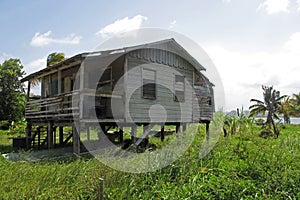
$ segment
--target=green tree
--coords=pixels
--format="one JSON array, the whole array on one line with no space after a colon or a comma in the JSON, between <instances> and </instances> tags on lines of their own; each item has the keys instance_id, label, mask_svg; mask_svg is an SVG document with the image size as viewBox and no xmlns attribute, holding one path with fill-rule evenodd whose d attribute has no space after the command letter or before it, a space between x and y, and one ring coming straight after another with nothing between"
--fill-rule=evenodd
<instances>
[{"instance_id":1,"label":"green tree","mask_svg":"<svg viewBox=\"0 0 300 200\"><path fill-rule=\"evenodd\" d=\"M65 54L64 53L60 53L54 52L50 54L49 54L47 58L47 67L49 67L58 63L66 59L65 56Z\"/></svg>"},{"instance_id":2,"label":"green tree","mask_svg":"<svg viewBox=\"0 0 300 200\"><path fill-rule=\"evenodd\" d=\"M293 94L293 98L291 99L293 107L293 116L296 117L300 117L300 93L298 94Z\"/></svg>"},{"instance_id":3,"label":"green tree","mask_svg":"<svg viewBox=\"0 0 300 200\"><path fill-rule=\"evenodd\" d=\"M283 98L279 105L279 114L283 114L284 122L286 124L290 124L290 116L294 116L295 113L292 98L291 100L289 96L287 96Z\"/></svg>"},{"instance_id":4,"label":"green tree","mask_svg":"<svg viewBox=\"0 0 300 200\"><path fill-rule=\"evenodd\" d=\"M250 111L250 115L251 117L256 115L260 113L264 115L267 111L267 116L266 125L268 125L268 127L273 127L274 134L278 137L280 132L279 131L275 123L274 119L280 119L277 114L279 112L280 104L281 100L287 96L280 96L280 92L273 89L273 86L267 87L269 86L262 86L264 99L263 101L255 99L252 99L249 101L255 103L249 107Z\"/></svg>"},{"instance_id":5,"label":"green tree","mask_svg":"<svg viewBox=\"0 0 300 200\"><path fill-rule=\"evenodd\" d=\"M246 131L246 130L250 130L252 133L252 129L253 119L247 117L242 106L242 109L237 108L237 110L235 114L229 113L226 116L225 114L223 130L224 134L225 137L229 135L233 135L237 133L242 133Z\"/></svg>"},{"instance_id":6,"label":"green tree","mask_svg":"<svg viewBox=\"0 0 300 200\"><path fill-rule=\"evenodd\" d=\"M5 120L14 121L21 120L24 115L25 103L26 97L25 99L24 86L20 80L25 73L19 59L15 59L11 58L11 59L4 61L0 66L0 106L1 104L0 111L0 120Z\"/></svg>"}]
</instances>

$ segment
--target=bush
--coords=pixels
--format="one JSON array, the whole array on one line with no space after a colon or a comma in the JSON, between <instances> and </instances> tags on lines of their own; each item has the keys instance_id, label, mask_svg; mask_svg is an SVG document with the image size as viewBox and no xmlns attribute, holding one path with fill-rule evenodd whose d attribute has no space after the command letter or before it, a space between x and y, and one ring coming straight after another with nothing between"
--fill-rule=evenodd
<instances>
[{"instance_id":1,"label":"bush","mask_svg":"<svg viewBox=\"0 0 300 200\"><path fill-rule=\"evenodd\" d=\"M266 128L262 130L259 135L260 137L265 138L274 137L274 135L270 129Z\"/></svg>"},{"instance_id":2,"label":"bush","mask_svg":"<svg viewBox=\"0 0 300 200\"><path fill-rule=\"evenodd\" d=\"M255 124L260 126L264 125L265 121L264 119L260 118L256 119L255 120Z\"/></svg>"},{"instance_id":3,"label":"bush","mask_svg":"<svg viewBox=\"0 0 300 200\"><path fill-rule=\"evenodd\" d=\"M26 124L27 124L26 121L22 121L16 122L13 121L10 126L9 129L10 134L18 134L20 135L25 134Z\"/></svg>"},{"instance_id":4,"label":"bush","mask_svg":"<svg viewBox=\"0 0 300 200\"><path fill-rule=\"evenodd\" d=\"M10 124L10 122L6 120L2 120L4 121L0 121L0 130L9 130Z\"/></svg>"}]
</instances>

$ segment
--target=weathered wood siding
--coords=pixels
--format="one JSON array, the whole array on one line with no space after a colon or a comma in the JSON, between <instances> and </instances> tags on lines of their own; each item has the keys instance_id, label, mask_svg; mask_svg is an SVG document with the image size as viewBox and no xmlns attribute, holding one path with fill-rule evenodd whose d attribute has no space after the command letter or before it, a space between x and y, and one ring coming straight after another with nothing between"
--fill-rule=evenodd
<instances>
[{"instance_id":1,"label":"weathered wood siding","mask_svg":"<svg viewBox=\"0 0 300 200\"><path fill-rule=\"evenodd\" d=\"M127 122L130 118L135 122L164 122L164 114L166 114L166 122L192 122L193 96L192 86L193 78L193 66L179 56L167 51L151 49L142 49L131 52L127 55L127 81L126 96L127 100L126 105L128 109L126 114ZM143 98L142 93L142 69L150 69L156 71L156 99L151 99ZM174 88L175 76L176 74L185 76L185 94L183 102L174 101ZM166 110L162 112L162 106Z\"/></svg>"},{"instance_id":2,"label":"weathered wood siding","mask_svg":"<svg viewBox=\"0 0 300 200\"><path fill-rule=\"evenodd\" d=\"M124 90L124 81L123 77L124 71L124 56L121 56L113 62L104 67L100 59L96 58L86 59L84 63L85 67L84 78L84 88L89 89L90 94L82 93L82 95L85 95L83 101L83 118L94 118L96 113L98 118L103 119L109 118L109 119L113 118L117 119L124 118L124 104L123 100ZM112 110L112 105L114 107Z\"/></svg>"},{"instance_id":3,"label":"weathered wood siding","mask_svg":"<svg viewBox=\"0 0 300 200\"><path fill-rule=\"evenodd\" d=\"M79 95L83 97L80 106L80 118L96 117L92 113L96 110L97 117L105 119L125 119L128 123L132 120L137 123L160 122L191 122L208 121L212 120L214 109L214 98L212 85L207 78L185 59L176 54L165 50L153 49L148 48L133 51L121 56L111 63L108 64L110 72L104 78L98 77L105 69L103 65L103 58L94 57L85 60L83 64L85 69L83 74L83 86ZM55 96L59 93L63 93L78 89L80 87L72 88L79 66L77 62L76 65L47 74L41 78L42 86L42 97L51 97ZM155 77L155 96L150 92L143 96L143 82L150 83ZM205 84L195 84L195 75L201 81ZM175 85L176 79L176 75L184 76L184 83L182 83L182 78L177 76L177 84ZM148 85L147 89L153 90L153 85ZM177 97L181 94L180 98L175 99L175 92L177 92ZM103 91L101 90L106 87L111 89ZM182 90L185 92L182 97Z\"/></svg>"},{"instance_id":4,"label":"weathered wood siding","mask_svg":"<svg viewBox=\"0 0 300 200\"><path fill-rule=\"evenodd\" d=\"M67 93L72 91L73 89L73 85L75 78L77 72L80 66L79 65L76 65L59 71L61 72L60 79L62 80L58 80L58 71L52 73L41 77L41 96L44 98L56 96L60 93ZM59 87L59 83L61 84ZM60 92L59 90L60 87Z\"/></svg>"},{"instance_id":5,"label":"weathered wood siding","mask_svg":"<svg viewBox=\"0 0 300 200\"><path fill-rule=\"evenodd\" d=\"M199 72L195 70L194 73L194 92L193 97L194 95L193 108L193 121L197 122L200 121L210 121L213 119L214 105L214 96L212 84L209 81L204 75Z\"/></svg>"}]
</instances>

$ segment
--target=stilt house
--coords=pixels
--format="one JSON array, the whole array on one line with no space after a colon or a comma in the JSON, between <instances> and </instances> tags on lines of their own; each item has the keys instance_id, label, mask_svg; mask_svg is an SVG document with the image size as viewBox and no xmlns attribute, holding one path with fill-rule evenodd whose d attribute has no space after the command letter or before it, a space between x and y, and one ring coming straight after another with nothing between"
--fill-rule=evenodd
<instances>
[{"instance_id":1,"label":"stilt house","mask_svg":"<svg viewBox=\"0 0 300 200\"><path fill-rule=\"evenodd\" d=\"M23 82L28 82L28 98L25 116L28 124L26 133L27 147L52 148L72 143L74 153L80 153L81 132L87 133L87 140L91 139L89 128L96 125L100 126L106 132L112 127L119 127L121 134L119 139L122 143L122 127L132 127L135 131L137 126L155 124L162 126L162 136L164 125L175 125L177 132L181 125L184 129L187 123L208 123L212 120L214 109L214 103L213 84L203 75L204 67L173 39L168 39L160 41L112 50L78 54L59 63L42 69L23 78ZM30 98L30 88L35 81L41 82L41 97L37 99ZM73 131L66 132L64 127L73 127Z\"/></svg>"}]
</instances>

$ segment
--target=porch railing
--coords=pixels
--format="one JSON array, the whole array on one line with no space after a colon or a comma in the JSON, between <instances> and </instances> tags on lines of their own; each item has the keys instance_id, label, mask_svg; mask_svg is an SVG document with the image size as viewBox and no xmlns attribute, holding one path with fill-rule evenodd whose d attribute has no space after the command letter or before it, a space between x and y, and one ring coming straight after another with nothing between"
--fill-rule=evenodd
<instances>
[{"instance_id":1,"label":"porch railing","mask_svg":"<svg viewBox=\"0 0 300 200\"><path fill-rule=\"evenodd\" d=\"M36 100L29 101L26 103L25 118L34 121L63 119L70 120L74 117L75 117L79 116L79 92L77 91L71 91L73 92L65 93L61 94L57 96L48 98L43 98ZM72 100L73 97L73 102Z\"/></svg>"}]
</instances>

